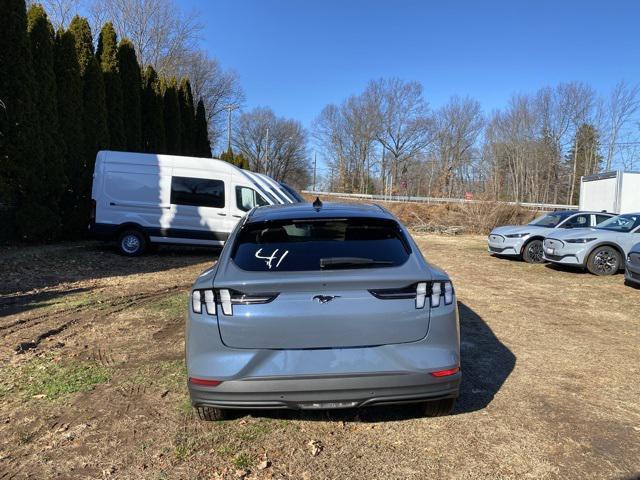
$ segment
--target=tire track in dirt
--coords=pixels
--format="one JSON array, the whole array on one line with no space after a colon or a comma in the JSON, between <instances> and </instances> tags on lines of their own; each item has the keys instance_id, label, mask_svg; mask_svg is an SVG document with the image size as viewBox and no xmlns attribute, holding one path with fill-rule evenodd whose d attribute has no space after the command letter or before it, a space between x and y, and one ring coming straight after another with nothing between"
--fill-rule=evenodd
<instances>
[{"instance_id":1,"label":"tire track in dirt","mask_svg":"<svg viewBox=\"0 0 640 480\"><path fill-rule=\"evenodd\" d=\"M187 288L186 285L176 285L160 290L136 293L118 298L110 302L101 304L91 304L84 306L60 310L17 321L11 326L18 327L4 334L3 338L5 342L15 343L14 350L17 354L38 348L42 340L53 337L68 330L72 325L87 325L81 320L90 318L92 322L98 319L105 319L134 306L138 307L146 305L165 295ZM41 331L31 335L25 335L31 328L40 327ZM91 314L69 320L69 316L74 316L85 313ZM54 324L51 328L42 331L42 327ZM21 335L22 338L11 340L11 336ZM35 323L30 322L36 319Z\"/></svg>"}]
</instances>

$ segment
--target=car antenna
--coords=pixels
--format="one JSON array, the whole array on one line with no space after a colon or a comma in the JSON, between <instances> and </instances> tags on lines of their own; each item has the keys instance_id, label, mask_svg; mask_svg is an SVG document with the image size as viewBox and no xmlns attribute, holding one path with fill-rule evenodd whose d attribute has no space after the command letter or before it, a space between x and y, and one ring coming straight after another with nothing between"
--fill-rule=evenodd
<instances>
[{"instance_id":1,"label":"car antenna","mask_svg":"<svg viewBox=\"0 0 640 480\"><path fill-rule=\"evenodd\" d=\"M316 197L316 199L313 203L312 205L314 209L319 210L322 208L323 204L319 197Z\"/></svg>"}]
</instances>

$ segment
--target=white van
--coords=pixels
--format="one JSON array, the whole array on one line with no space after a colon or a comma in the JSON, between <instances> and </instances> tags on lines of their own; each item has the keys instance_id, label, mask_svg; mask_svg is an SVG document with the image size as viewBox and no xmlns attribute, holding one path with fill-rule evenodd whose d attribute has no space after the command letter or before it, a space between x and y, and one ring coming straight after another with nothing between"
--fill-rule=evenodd
<instances>
[{"instance_id":1,"label":"white van","mask_svg":"<svg viewBox=\"0 0 640 480\"><path fill-rule=\"evenodd\" d=\"M141 255L150 244L222 245L239 220L253 207L274 204L295 203L299 201L293 195L268 176L246 171L222 160L168 155L105 151L100 151L97 156L93 178L92 195L92 216L89 228L95 237L108 240L117 238L119 250L125 255L134 256Z\"/></svg>"}]
</instances>

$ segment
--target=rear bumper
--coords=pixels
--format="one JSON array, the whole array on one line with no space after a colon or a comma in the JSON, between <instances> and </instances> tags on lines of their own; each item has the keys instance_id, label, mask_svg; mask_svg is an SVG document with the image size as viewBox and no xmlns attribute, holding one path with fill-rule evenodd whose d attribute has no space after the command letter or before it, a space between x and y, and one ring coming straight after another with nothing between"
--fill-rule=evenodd
<instances>
[{"instance_id":1,"label":"rear bumper","mask_svg":"<svg viewBox=\"0 0 640 480\"><path fill-rule=\"evenodd\" d=\"M249 379L225 382L216 387L204 387L189 384L190 400L194 406L206 406L222 408L247 409L293 409L300 410L350 408L377 405L428 401L446 398L454 398L458 397L461 373L441 378L432 377L427 373L368 375L361 375L321 378Z\"/></svg>"}]
</instances>

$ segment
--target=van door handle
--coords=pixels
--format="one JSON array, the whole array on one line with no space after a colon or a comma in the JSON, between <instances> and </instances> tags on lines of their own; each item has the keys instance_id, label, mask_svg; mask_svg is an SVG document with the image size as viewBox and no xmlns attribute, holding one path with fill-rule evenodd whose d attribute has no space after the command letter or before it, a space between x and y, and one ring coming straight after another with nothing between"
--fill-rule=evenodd
<instances>
[{"instance_id":1,"label":"van door handle","mask_svg":"<svg viewBox=\"0 0 640 480\"><path fill-rule=\"evenodd\" d=\"M226 216L226 214L224 213L218 213L219 216Z\"/></svg>"}]
</instances>

